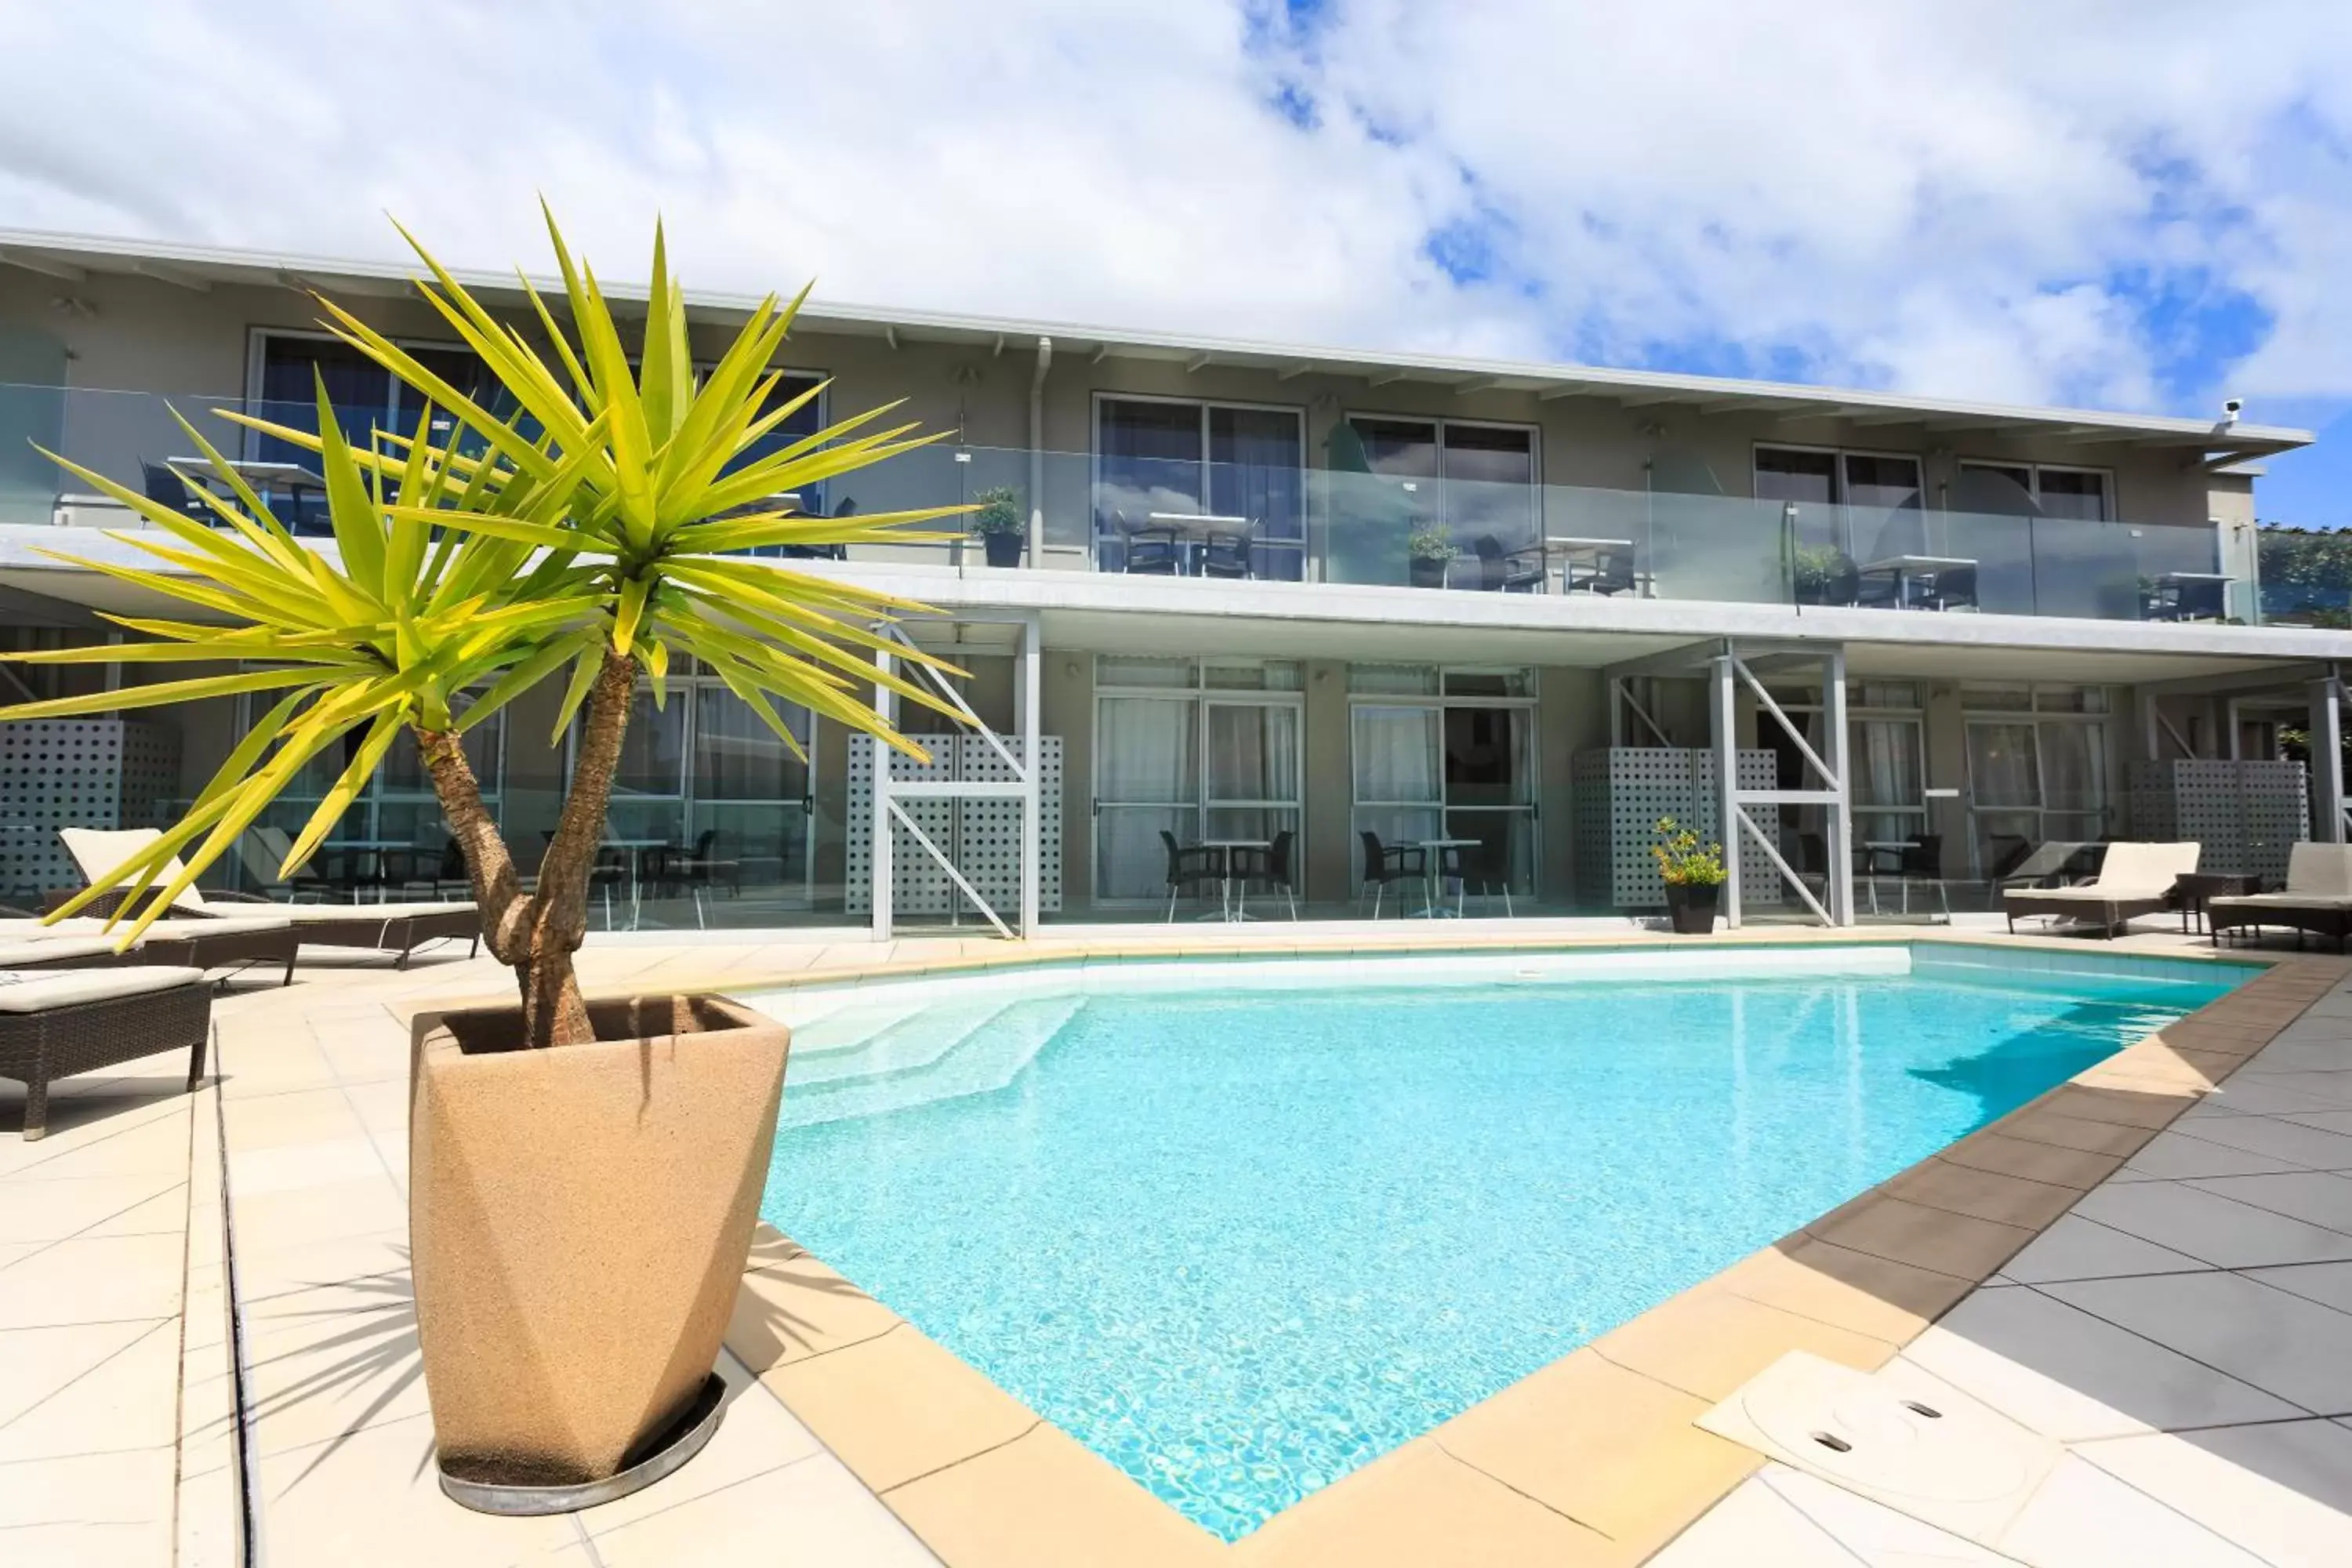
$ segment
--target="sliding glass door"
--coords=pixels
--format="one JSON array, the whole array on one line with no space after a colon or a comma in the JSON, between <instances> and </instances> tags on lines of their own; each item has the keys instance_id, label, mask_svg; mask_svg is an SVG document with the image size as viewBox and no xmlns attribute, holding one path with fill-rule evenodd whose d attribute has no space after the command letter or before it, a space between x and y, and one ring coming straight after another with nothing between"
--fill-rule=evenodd
<instances>
[{"instance_id":1,"label":"sliding glass door","mask_svg":"<svg viewBox=\"0 0 2352 1568\"><path fill-rule=\"evenodd\" d=\"M1137 539L1171 539L1190 555L1180 565L1190 571L1217 520L1237 520L1247 526L1246 575L1257 578L1298 582L1305 573L1304 418L1299 409L1152 398L1103 396L1097 400L1096 519L1098 570L1116 572L1144 568Z\"/></svg>"},{"instance_id":2,"label":"sliding glass door","mask_svg":"<svg viewBox=\"0 0 2352 1568\"><path fill-rule=\"evenodd\" d=\"M1533 707L1527 671L1446 671L1411 666L1359 666L1350 670L1350 686L1359 693L1351 708L1352 831L1351 865L1360 864L1361 833L1371 832L1384 847L1462 839L1458 856L1473 882L1508 887L1517 896L1534 893L1538 858Z\"/></svg>"},{"instance_id":3,"label":"sliding glass door","mask_svg":"<svg viewBox=\"0 0 2352 1568\"><path fill-rule=\"evenodd\" d=\"M1181 679L1191 689L1147 690L1098 689L1095 744L1095 900L1114 905L1165 899L1170 840L1182 849L1219 841L1271 843L1302 826L1303 708L1292 665L1201 668L1184 660L1126 660L1118 672L1135 679ZM1256 692L1215 689L1234 673L1278 689ZM1294 844L1294 877L1304 871Z\"/></svg>"}]
</instances>

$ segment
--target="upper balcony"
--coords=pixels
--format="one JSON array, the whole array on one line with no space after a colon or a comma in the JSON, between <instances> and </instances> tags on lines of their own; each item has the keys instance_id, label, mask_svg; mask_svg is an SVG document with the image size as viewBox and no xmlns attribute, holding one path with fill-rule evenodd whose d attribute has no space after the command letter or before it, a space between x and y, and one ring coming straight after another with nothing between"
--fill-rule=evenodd
<instances>
[{"instance_id":1,"label":"upper balcony","mask_svg":"<svg viewBox=\"0 0 2352 1568\"><path fill-rule=\"evenodd\" d=\"M1010 496L1024 566L1253 582L1321 583L1781 605L1843 605L1906 612L2252 624L2262 619L2259 587L2246 565L2227 561L2216 527L2061 517L2016 487L1971 486L1968 498L1995 510L1949 510L1912 493L1885 504L1832 504L1714 494L1703 469L1676 479L1655 463L1646 490L1589 488L1373 471L1358 451L1330 453L1335 467L1301 467L1294 439L1253 455L1246 429L1224 442L1233 462L1139 450L1088 454L940 445L835 480L796 500L808 512L870 514ZM173 472L196 454L158 395L0 384L0 522L131 526L136 520L31 450L29 441L53 447L134 489L180 503L184 493ZM194 396L169 400L245 469L298 531L325 531L311 458L207 413L227 400ZM986 552L979 541L877 551L879 556L981 566ZM404 426L413 416L390 407L346 421L362 439L370 424ZM289 426L310 422L309 404L255 410Z\"/></svg>"}]
</instances>

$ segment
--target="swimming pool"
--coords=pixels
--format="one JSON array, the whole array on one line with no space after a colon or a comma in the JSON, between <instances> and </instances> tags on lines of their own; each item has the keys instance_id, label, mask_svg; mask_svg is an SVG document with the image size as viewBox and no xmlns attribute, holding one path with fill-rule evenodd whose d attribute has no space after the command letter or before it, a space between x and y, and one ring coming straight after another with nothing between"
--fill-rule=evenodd
<instances>
[{"instance_id":1,"label":"swimming pool","mask_svg":"<svg viewBox=\"0 0 2352 1568\"><path fill-rule=\"evenodd\" d=\"M2225 991L2249 968L2101 957L2062 969L2042 955L1923 945L1573 956L1107 965L878 990L747 997L798 1026L762 1216L1188 1516L1226 1540Z\"/></svg>"}]
</instances>

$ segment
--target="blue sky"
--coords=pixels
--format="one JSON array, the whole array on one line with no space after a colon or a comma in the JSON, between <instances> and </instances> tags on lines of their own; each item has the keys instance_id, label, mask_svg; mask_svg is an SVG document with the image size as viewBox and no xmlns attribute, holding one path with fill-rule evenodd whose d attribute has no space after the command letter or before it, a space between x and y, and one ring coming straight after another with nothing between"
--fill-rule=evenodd
<instances>
[{"instance_id":1,"label":"blue sky","mask_svg":"<svg viewBox=\"0 0 2352 1568\"><path fill-rule=\"evenodd\" d=\"M656 13L613 0L412 0L395 28L376 10L258 0L231 10L175 0L93 9L0 0L12 89L0 101L0 226L190 238L332 254L396 255L388 209L464 264L541 263L534 196L544 191L608 273L635 276L651 216L663 212L690 283L791 289L813 275L827 298L1350 345L1429 349L1752 375L1954 396L2204 414L2240 395L2252 420L2321 428L2319 449L2279 460L2258 494L2264 517L2334 527L2352 520L2352 5L2243 0L2227 13L2181 0L1974 0L1963 6L1823 0L1795 10L1734 0L1469 0L1440 6L1411 0L994 0L983 26L946 0L839 8L686 0Z\"/></svg>"}]
</instances>

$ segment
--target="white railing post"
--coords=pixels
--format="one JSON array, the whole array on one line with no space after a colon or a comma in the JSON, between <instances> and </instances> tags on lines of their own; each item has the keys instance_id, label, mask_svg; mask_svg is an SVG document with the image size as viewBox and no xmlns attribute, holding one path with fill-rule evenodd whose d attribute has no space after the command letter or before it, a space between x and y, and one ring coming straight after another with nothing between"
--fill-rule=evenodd
<instances>
[{"instance_id":1,"label":"white railing post","mask_svg":"<svg viewBox=\"0 0 2352 1568\"><path fill-rule=\"evenodd\" d=\"M1738 930L1742 923L1739 821L1735 690L1735 657L1727 644L1724 653L1713 659L1713 737L1718 779L1718 818L1725 870L1723 906L1727 930Z\"/></svg>"},{"instance_id":2,"label":"white railing post","mask_svg":"<svg viewBox=\"0 0 2352 1568\"><path fill-rule=\"evenodd\" d=\"M1844 658L1841 646L1829 653L1824 659L1824 752L1830 777L1827 783L1836 796L1830 807L1824 847L1829 923L1842 928L1854 925L1853 903L1853 831L1850 747Z\"/></svg>"}]
</instances>

